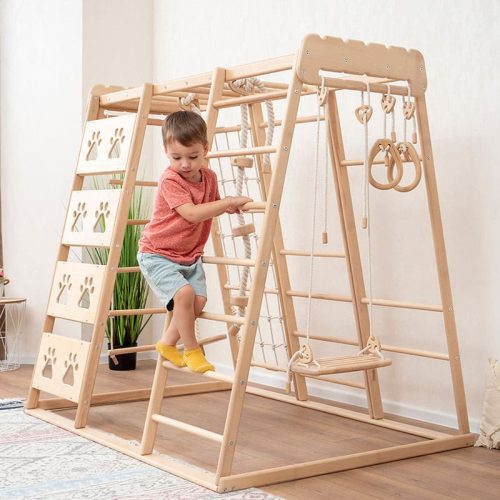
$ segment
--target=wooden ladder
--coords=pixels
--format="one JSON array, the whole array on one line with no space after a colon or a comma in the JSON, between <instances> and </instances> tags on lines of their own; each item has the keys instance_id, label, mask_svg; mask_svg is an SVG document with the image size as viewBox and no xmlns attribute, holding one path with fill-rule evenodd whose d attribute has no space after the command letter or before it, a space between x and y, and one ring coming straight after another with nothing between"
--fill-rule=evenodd
<instances>
[{"instance_id":1,"label":"wooden ladder","mask_svg":"<svg viewBox=\"0 0 500 500\"><path fill-rule=\"evenodd\" d=\"M27 410L38 407L40 391L45 391L74 402L78 404L74 427L79 428L86 426L95 379L109 314L112 294L136 179L137 171L153 93L153 84L144 84L136 113L108 118L103 118L100 108L100 95L114 90L97 85L90 94L78 163L74 177L48 305L37 359L26 405ZM53 333L55 318L62 318L93 325L91 340L85 341ZM109 254L106 265L99 265L68 261L70 246L108 248ZM124 173L122 189L110 189L98 190L84 189L85 176L107 175L112 173ZM102 231L94 230L102 221L106 222Z\"/></svg>"}]
</instances>

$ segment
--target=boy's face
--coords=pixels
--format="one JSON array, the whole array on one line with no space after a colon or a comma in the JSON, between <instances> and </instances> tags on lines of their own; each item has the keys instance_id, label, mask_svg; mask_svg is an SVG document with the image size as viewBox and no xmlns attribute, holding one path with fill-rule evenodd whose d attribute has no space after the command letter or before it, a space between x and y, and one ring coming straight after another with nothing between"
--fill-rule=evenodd
<instances>
[{"instance_id":1,"label":"boy's face","mask_svg":"<svg viewBox=\"0 0 500 500\"><path fill-rule=\"evenodd\" d=\"M201 181L201 175L200 170L205 164L205 157L208 151L208 145L204 145L200 143L195 143L189 146L185 146L176 141L174 141L166 146L166 153L170 163L171 167L185 179L191 182L197 182Z\"/></svg>"}]
</instances>

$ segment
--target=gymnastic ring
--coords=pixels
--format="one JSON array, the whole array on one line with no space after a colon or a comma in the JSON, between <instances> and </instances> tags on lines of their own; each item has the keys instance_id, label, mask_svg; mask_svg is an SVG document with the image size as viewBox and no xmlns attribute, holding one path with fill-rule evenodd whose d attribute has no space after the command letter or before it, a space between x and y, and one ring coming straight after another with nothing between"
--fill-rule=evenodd
<instances>
[{"instance_id":1,"label":"gymnastic ring","mask_svg":"<svg viewBox=\"0 0 500 500\"><path fill-rule=\"evenodd\" d=\"M421 180L422 172L421 163L417 152L413 145L409 142L399 142L397 146L398 155L403 163L408 162L413 162L415 169L415 178L411 183L405 186L399 185L399 183L393 188L399 192L408 192L416 188ZM390 183L393 179L393 165L387 168L387 178Z\"/></svg>"},{"instance_id":2,"label":"gymnastic ring","mask_svg":"<svg viewBox=\"0 0 500 500\"><path fill-rule=\"evenodd\" d=\"M378 139L373 145L370 152L368 161L369 181L372 186L381 190L387 190L393 188L398 185L402 178L403 174L403 168L401 158L393 142L389 139ZM373 163L376 157L381 152L385 152L390 157L388 166L386 166L391 172L391 178L388 184L381 183L374 179L372 172ZM396 178L392 177L394 166L396 167Z\"/></svg>"}]
</instances>

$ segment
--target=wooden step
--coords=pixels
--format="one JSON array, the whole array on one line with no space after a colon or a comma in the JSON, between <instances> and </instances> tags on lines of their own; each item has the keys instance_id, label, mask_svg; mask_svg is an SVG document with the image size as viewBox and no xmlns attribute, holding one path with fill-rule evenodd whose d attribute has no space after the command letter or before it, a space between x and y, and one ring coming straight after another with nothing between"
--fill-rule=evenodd
<instances>
[{"instance_id":1,"label":"wooden step","mask_svg":"<svg viewBox=\"0 0 500 500\"><path fill-rule=\"evenodd\" d=\"M267 146L260 146L258 147L231 150L213 151L209 152L206 156L207 159L219 158L230 157L251 155L260 154L269 154L277 152L277 147Z\"/></svg>"},{"instance_id":2,"label":"wooden step","mask_svg":"<svg viewBox=\"0 0 500 500\"><path fill-rule=\"evenodd\" d=\"M177 420L158 414L152 414L152 420L160 424L166 425L207 439L220 443L222 443L223 435L209 431L205 429Z\"/></svg>"}]
</instances>

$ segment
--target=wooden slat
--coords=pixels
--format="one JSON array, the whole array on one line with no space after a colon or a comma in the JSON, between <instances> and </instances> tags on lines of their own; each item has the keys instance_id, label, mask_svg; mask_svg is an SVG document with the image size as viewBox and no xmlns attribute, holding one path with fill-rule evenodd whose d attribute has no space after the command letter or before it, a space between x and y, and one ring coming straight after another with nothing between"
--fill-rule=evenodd
<instances>
[{"instance_id":1,"label":"wooden slat","mask_svg":"<svg viewBox=\"0 0 500 500\"><path fill-rule=\"evenodd\" d=\"M276 153L276 147L268 146L261 146L257 147L231 150L213 151L209 152L206 156L207 159L219 158L228 157L249 155L264 154Z\"/></svg>"},{"instance_id":2,"label":"wooden slat","mask_svg":"<svg viewBox=\"0 0 500 500\"><path fill-rule=\"evenodd\" d=\"M216 442L221 443L223 436L221 435L196 426L158 414L153 414L152 417L153 421L160 424L165 425L199 436Z\"/></svg>"}]
</instances>

